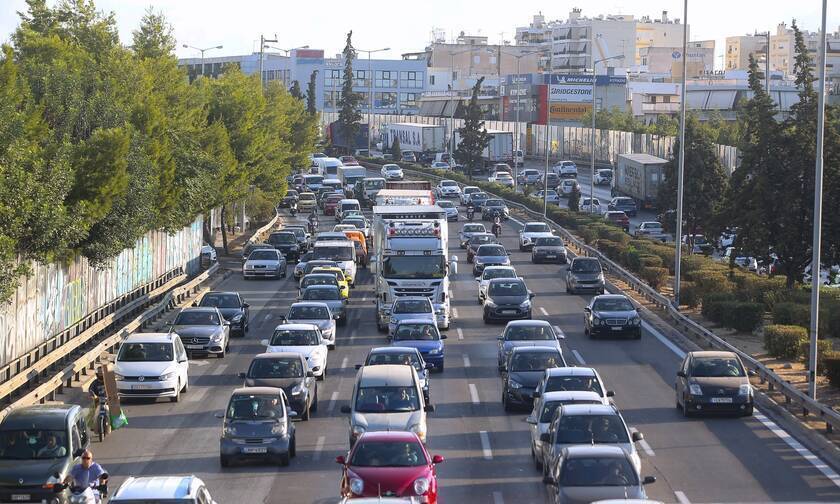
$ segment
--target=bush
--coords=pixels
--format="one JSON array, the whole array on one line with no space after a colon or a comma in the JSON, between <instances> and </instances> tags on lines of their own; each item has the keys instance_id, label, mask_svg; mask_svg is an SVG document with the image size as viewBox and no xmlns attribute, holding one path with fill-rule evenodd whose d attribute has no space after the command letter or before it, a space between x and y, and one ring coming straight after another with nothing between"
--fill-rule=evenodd
<instances>
[{"instance_id":1,"label":"bush","mask_svg":"<svg viewBox=\"0 0 840 504\"><path fill-rule=\"evenodd\" d=\"M694 308L700 304L701 297L700 299L699 291L693 282L681 282L680 287L680 303L691 308Z\"/></svg>"},{"instance_id":2,"label":"bush","mask_svg":"<svg viewBox=\"0 0 840 504\"><path fill-rule=\"evenodd\" d=\"M826 376L833 387L840 387L840 352L832 351L827 353L822 360L823 364L823 370L822 374Z\"/></svg>"},{"instance_id":3,"label":"bush","mask_svg":"<svg viewBox=\"0 0 840 504\"><path fill-rule=\"evenodd\" d=\"M701 312L704 317L710 320L718 323L723 320L723 314L724 306L735 300L731 293L719 292L717 293L710 293L702 297L702 305Z\"/></svg>"},{"instance_id":4,"label":"bush","mask_svg":"<svg viewBox=\"0 0 840 504\"><path fill-rule=\"evenodd\" d=\"M803 343L807 344L808 337L807 332L804 328L794 325L785 325L773 324L764 327L764 344L765 348L770 355L777 358L794 359L801 355L801 346Z\"/></svg>"},{"instance_id":5,"label":"bush","mask_svg":"<svg viewBox=\"0 0 840 504\"><path fill-rule=\"evenodd\" d=\"M780 277L771 278L757 275L750 273L744 273L735 276L735 282L738 288L742 293L741 299L757 302L764 303L766 308L771 308L777 292L786 290L785 279Z\"/></svg>"},{"instance_id":6,"label":"bush","mask_svg":"<svg viewBox=\"0 0 840 504\"><path fill-rule=\"evenodd\" d=\"M731 295L735 285L731 283L726 275L715 272L702 276L694 276L693 279L696 285L703 303L705 304L707 296L715 294L726 294L730 297L735 297Z\"/></svg>"},{"instance_id":7,"label":"bush","mask_svg":"<svg viewBox=\"0 0 840 504\"><path fill-rule=\"evenodd\" d=\"M632 271L637 273L641 271L641 254L637 248L632 245L630 245L627 249L622 255L622 261L625 266Z\"/></svg>"},{"instance_id":8,"label":"bush","mask_svg":"<svg viewBox=\"0 0 840 504\"><path fill-rule=\"evenodd\" d=\"M681 270L686 277L693 272L703 269L710 263L715 263L706 257L698 255L690 255L688 256L683 256L681 262Z\"/></svg>"},{"instance_id":9,"label":"bush","mask_svg":"<svg viewBox=\"0 0 840 504\"><path fill-rule=\"evenodd\" d=\"M639 256L640 265L642 269L647 268L663 268L663 261L659 256L644 254Z\"/></svg>"},{"instance_id":10,"label":"bush","mask_svg":"<svg viewBox=\"0 0 840 504\"><path fill-rule=\"evenodd\" d=\"M596 248L606 255L609 258L614 261L619 261L623 252L624 248L622 244L612 241L605 239L597 239L595 243Z\"/></svg>"},{"instance_id":11,"label":"bush","mask_svg":"<svg viewBox=\"0 0 840 504\"><path fill-rule=\"evenodd\" d=\"M775 304L772 313L772 319L774 324L796 325L804 327L808 327L810 322L810 308L808 305L789 302L781 302Z\"/></svg>"},{"instance_id":12,"label":"bush","mask_svg":"<svg viewBox=\"0 0 840 504\"><path fill-rule=\"evenodd\" d=\"M831 341L826 339L819 339L817 342L817 367L818 371L823 370L825 365L824 362L825 356L833 351L833 345ZM801 342L799 356L804 363L806 369L810 369L810 340L806 335L806 340Z\"/></svg>"},{"instance_id":13,"label":"bush","mask_svg":"<svg viewBox=\"0 0 840 504\"><path fill-rule=\"evenodd\" d=\"M759 303L745 302L734 302L727 312L727 319L723 322L726 326L741 332L751 332L757 328L762 322L765 310L763 304Z\"/></svg>"},{"instance_id":14,"label":"bush","mask_svg":"<svg viewBox=\"0 0 840 504\"><path fill-rule=\"evenodd\" d=\"M597 237L597 234L595 230L588 226L578 228L578 233L581 238L586 244L591 245L594 243Z\"/></svg>"},{"instance_id":15,"label":"bush","mask_svg":"<svg viewBox=\"0 0 840 504\"><path fill-rule=\"evenodd\" d=\"M641 276L644 281L649 284L652 288L657 289L661 286L668 280L669 274L667 268L655 267L643 267L641 271Z\"/></svg>"},{"instance_id":16,"label":"bush","mask_svg":"<svg viewBox=\"0 0 840 504\"><path fill-rule=\"evenodd\" d=\"M717 262L710 262L697 269L691 269L685 270L685 261L683 265L685 273L685 277L690 280L695 281L706 276L712 275L719 276L728 276L729 272L729 268ZM694 258L698 256L690 256Z\"/></svg>"}]
</instances>

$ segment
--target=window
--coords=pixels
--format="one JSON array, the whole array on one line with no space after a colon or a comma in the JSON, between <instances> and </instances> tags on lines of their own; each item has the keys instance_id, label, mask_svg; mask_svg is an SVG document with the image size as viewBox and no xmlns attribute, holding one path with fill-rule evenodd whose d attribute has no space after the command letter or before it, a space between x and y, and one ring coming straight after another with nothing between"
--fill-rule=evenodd
<instances>
[{"instance_id":1,"label":"window","mask_svg":"<svg viewBox=\"0 0 840 504\"><path fill-rule=\"evenodd\" d=\"M397 92L376 92L374 98L375 102L374 104L375 108L395 108L397 103Z\"/></svg>"},{"instance_id":2,"label":"window","mask_svg":"<svg viewBox=\"0 0 840 504\"><path fill-rule=\"evenodd\" d=\"M422 88L423 75L422 72L412 71L401 71L400 74L401 88Z\"/></svg>"},{"instance_id":3,"label":"window","mask_svg":"<svg viewBox=\"0 0 840 504\"><path fill-rule=\"evenodd\" d=\"M341 69L329 69L325 71L325 87L330 88L334 88L341 87L342 83Z\"/></svg>"},{"instance_id":4,"label":"window","mask_svg":"<svg viewBox=\"0 0 840 504\"><path fill-rule=\"evenodd\" d=\"M324 108L336 108L340 97L341 91L325 91L324 96Z\"/></svg>"},{"instance_id":5,"label":"window","mask_svg":"<svg viewBox=\"0 0 840 504\"><path fill-rule=\"evenodd\" d=\"M397 87L397 72L388 70L375 70L375 87Z\"/></svg>"},{"instance_id":6,"label":"window","mask_svg":"<svg viewBox=\"0 0 840 504\"><path fill-rule=\"evenodd\" d=\"M370 79L367 70L354 70L354 80L353 85L356 87L370 87Z\"/></svg>"},{"instance_id":7,"label":"window","mask_svg":"<svg viewBox=\"0 0 840 504\"><path fill-rule=\"evenodd\" d=\"M400 93L400 103L401 107L406 108L416 108L420 97L420 93Z\"/></svg>"},{"instance_id":8,"label":"window","mask_svg":"<svg viewBox=\"0 0 840 504\"><path fill-rule=\"evenodd\" d=\"M430 85L434 85L435 83L435 77L434 75L430 75L429 81Z\"/></svg>"},{"instance_id":9,"label":"window","mask_svg":"<svg viewBox=\"0 0 840 504\"><path fill-rule=\"evenodd\" d=\"M80 439L81 445L78 447L82 448L87 447L88 443L89 443L87 429L84 417L80 416L77 421L77 426L79 430L80 434Z\"/></svg>"},{"instance_id":10,"label":"window","mask_svg":"<svg viewBox=\"0 0 840 504\"><path fill-rule=\"evenodd\" d=\"M481 58L480 55L474 55L473 58L473 64L480 64L481 60L480 62Z\"/></svg>"}]
</instances>

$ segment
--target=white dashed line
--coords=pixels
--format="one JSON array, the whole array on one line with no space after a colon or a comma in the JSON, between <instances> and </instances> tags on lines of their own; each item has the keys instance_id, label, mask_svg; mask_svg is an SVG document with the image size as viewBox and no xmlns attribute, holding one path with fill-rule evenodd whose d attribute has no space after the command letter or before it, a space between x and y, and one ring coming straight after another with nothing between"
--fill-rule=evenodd
<instances>
[{"instance_id":1,"label":"white dashed line","mask_svg":"<svg viewBox=\"0 0 840 504\"><path fill-rule=\"evenodd\" d=\"M546 311L544 307L541 307L539 308L541 312L544 316L548 316L549 315L547 311Z\"/></svg>"},{"instance_id":2,"label":"white dashed line","mask_svg":"<svg viewBox=\"0 0 840 504\"><path fill-rule=\"evenodd\" d=\"M483 458L486 460L492 460L493 456L490 444L489 436L487 431L480 431L479 433L482 446Z\"/></svg>"},{"instance_id":3,"label":"white dashed line","mask_svg":"<svg viewBox=\"0 0 840 504\"><path fill-rule=\"evenodd\" d=\"M226 369L227 369L229 365L227 364L222 364L213 370L211 374L215 375L219 375L223 374Z\"/></svg>"},{"instance_id":4,"label":"white dashed line","mask_svg":"<svg viewBox=\"0 0 840 504\"><path fill-rule=\"evenodd\" d=\"M580 353L576 350L572 350L572 352L576 360L582 365L586 365L586 362Z\"/></svg>"},{"instance_id":5,"label":"white dashed line","mask_svg":"<svg viewBox=\"0 0 840 504\"><path fill-rule=\"evenodd\" d=\"M477 389L475 385L475 384L470 383L468 386L472 403L475 404L480 404L480 402Z\"/></svg>"},{"instance_id":6,"label":"white dashed line","mask_svg":"<svg viewBox=\"0 0 840 504\"><path fill-rule=\"evenodd\" d=\"M690 504L690 500L687 497L684 492L680 491L675 491L674 493L677 500L679 504Z\"/></svg>"},{"instance_id":7,"label":"white dashed line","mask_svg":"<svg viewBox=\"0 0 840 504\"><path fill-rule=\"evenodd\" d=\"M521 226L524 226L524 223L516 218L511 216L509 219L510 220L514 222L515 222Z\"/></svg>"},{"instance_id":8,"label":"white dashed line","mask_svg":"<svg viewBox=\"0 0 840 504\"><path fill-rule=\"evenodd\" d=\"M493 500L494 504L504 504L504 501L502 493L498 491L494 491L492 495L493 495Z\"/></svg>"},{"instance_id":9,"label":"white dashed line","mask_svg":"<svg viewBox=\"0 0 840 504\"><path fill-rule=\"evenodd\" d=\"M452 310L452 314L455 319L459 318L458 310L457 308L453 308Z\"/></svg>"},{"instance_id":10,"label":"white dashed line","mask_svg":"<svg viewBox=\"0 0 840 504\"><path fill-rule=\"evenodd\" d=\"M465 369L471 367L471 364L469 356L467 354L463 354L462 356Z\"/></svg>"},{"instance_id":11,"label":"white dashed line","mask_svg":"<svg viewBox=\"0 0 840 504\"><path fill-rule=\"evenodd\" d=\"M319 436L316 443L314 450L313 459L316 461L320 459L323 449L325 442L325 436Z\"/></svg>"},{"instance_id":12,"label":"white dashed line","mask_svg":"<svg viewBox=\"0 0 840 504\"><path fill-rule=\"evenodd\" d=\"M328 405L328 412L332 412L334 409L339 395L338 391L334 391L331 395L329 404Z\"/></svg>"},{"instance_id":13,"label":"white dashed line","mask_svg":"<svg viewBox=\"0 0 840 504\"><path fill-rule=\"evenodd\" d=\"M559 328L561 327L554 325L556 326L553 326L555 331L557 335L560 339L565 339L565 334L562 329Z\"/></svg>"},{"instance_id":14,"label":"white dashed line","mask_svg":"<svg viewBox=\"0 0 840 504\"><path fill-rule=\"evenodd\" d=\"M341 369L343 369L347 367L349 358L348 356L344 356L341 363Z\"/></svg>"},{"instance_id":15,"label":"white dashed line","mask_svg":"<svg viewBox=\"0 0 840 504\"><path fill-rule=\"evenodd\" d=\"M191 360L189 363L190 366L197 366L201 367L209 365L210 363L208 360L204 359L200 360Z\"/></svg>"},{"instance_id":16,"label":"white dashed line","mask_svg":"<svg viewBox=\"0 0 840 504\"><path fill-rule=\"evenodd\" d=\"M351 331L350 338L351 342L356 337L357 331L358 330L354 329Z\"/></svg>"},{"instance_id":17,"label":"white dashed line","mask_svg":"<svg viewBox=\"0 0 840 504\"><path fill-rule=\"evenodd\" d=\"M264 319L266 322L270 320L273 316L270 312L268 315L267 313Z\"/></svg>"},{"instance_id":18,"label":"white dashed line","mask_svg":"<svg viewBox=\"0 0 840 504\"><path fill-rule=\"evenodd\" d=\"M463 332L461 328L458 328L456 329L459 341L464 339Z\"/></svg>"}]
</instances>

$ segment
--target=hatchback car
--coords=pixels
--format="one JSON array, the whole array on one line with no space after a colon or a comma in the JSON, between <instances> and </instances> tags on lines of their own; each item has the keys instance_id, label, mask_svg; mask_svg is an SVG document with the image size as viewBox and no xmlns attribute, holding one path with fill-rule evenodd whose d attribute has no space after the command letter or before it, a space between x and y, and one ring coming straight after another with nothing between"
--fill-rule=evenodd
<instances>
[{"instance_id":1,"label":"hatchback car","mask_svg":"<svg viewBox=\"0 0 840 504\"><path fill-rule=\"evenodd\" d=\"M688 352L677 373L676 384L676 404L685 416L706 413L727 413L751 416L754 410L753 390L749 379L751 373L746 370L737 354L731 352L711 351Z\"/></svg>"},{"instance_id":2,"label":"hatchback car","mask_svg":"<svg viewBox=\"0 0 840 504\"><path fill-rule=\"evenodd\" d=\"M473 276L479 276L483 271L485 267L492 266L510 266L510 260L509 254L501 244L485 244L478 247L473 258Z\"/></svg>"},{"instance_id":3,"label":"hatchback car","mask_svg":"<svg viewBox=\"0 0 840 504\"><path fill-rule=\"evenodd\" d=\"M460 198L461 192L461 188L455 180L442 180L438 185L436 189L441 198L456 197Z\"/></svg>"},{"instance_id":4,"label":"hatchback car","mask_svg":"<svg viewBox=\"0 0 840 504\"><path fill-rule=\"evenodd\" d=\"M396 164L384 164L381 170L381 176L387 180L403 180L404 177L402 168Z\"/></svg>"},{"instance_id":5,"label":"hatchback car","mask_svg":"<svg viewBox=\"0 0 840 504\"><path fill-rule=\"evenodd\" d=\"M620 196L612 199L608 205L608 210L621 211L632 217L636 216L638 210L636 202L633 198Z\"/></svg>"},{"instance_id":6,"label":"hatchback car","mask_svg":"<svg viewBox=\"0 0 840 504\"><path fill-rule=\"evenodd\" d=\"M597 394L600 402L606 405L612 404L611 399L614 395L613 390L607 390L597 370L591 367L581 367L575 366L554 368L546 370L534 393L535 397L554 392L591 392Z\"/></svg>"},{"instance_id":7,"label":"hatchback car","mask_svg":"<svg viewBox=\"0 0 840 504\"><path fill-rule=\"evenodd\" d=\"M482 305L486 298L487 288L489 285L490 281L496 278L517 278L518 276L515 270L512 266L489 266L484 268L481 276L476 278L478 282L478 303Z\"/></svg>"},{"instance_id":8,"label":"hatchback car","mask_svg":"<svg viewBox=\"0 0 840 504\"><path fill-rule=\"evenodd\" d=\"M619 336L641 339L641 319L631 300L623 295L600 295L594 297L588 306L584 308L584 329L585 335L592 339L604 337L614 337Z\"/></svg>"},{"instance_id":9,"label":"hatchback car","mask_svg":"<svg viewBox=\"0 0 840 504\"><path fill-rule=\"evenodd\" d=\"M478 193L482 192L480 188L476 186L465 186L462 190L461 194L459 196L460 201L462 205L466 206L469 202L472 195Z\"/></svg>"},{"instance_id":10,"label":"hatchback car","mask_svg":"<svg viewBox=\"0 0 840 504\"><path fill-rule=\"evenodd\" d=\"M529 426L531 442L531 455L537 470L542 470L543 446L540 436L545 434L557 408L566 404L602 404L599 396L593 392L574 391L568 392L551 392L535 397L532 413L525 419ZM552 368L556 369L575 369L573 368Z\"/></svg>"},{"instance_id":11,"label":"hatchback car","mask_svg":"<svg viewBox=\"0 0 840 504\"><path fill-rule=\"evenodd\" d=\"M426 403L430 403L429 369L432 365L427 365L423 359L422 355L416 347L411 347L391 345L393 346L372 348L368 353L363 365L365 366L380 365L410 365L415 369L423 391L424 399ZM356 370L361 369L362 365L356 365Z\"/></svg>"},{"instance_id":12,"label":"hatchback car","mask_svg":"<svg viewBox=\"0 0 840 504\"><path fill-rule=\"evenodd\" d=\"M611 184L613 177L613 171L610 169L600 169L595 172L595 175L592 182L596 185L607 185Z\"/></svg>"},{"instance_id":13,"label":"hatchback car","mask_svg":"<svg viewBox=\"0 0 840 504\"><path fill-rule=\"evenodd\" d=\"M425 297L402 297L395 300L391 307L388 328L388 334L392 337L399 322L405 320L424 320L436 325L437 321L435 311L433 306L429 299Z\"/></svg>"},{"instance_id":14,"label":"hatchback car","mask_svg":"<svg viewBox=\"0 0 840 504\"><path fill-rule=\"evenodd\" d=\"M219 416L223 419L222 434L220 441L220 465L227 468L233 460L246 459L266 459L275 461L282 466L288 466L291 458L296 455L295 426L291 419L297 416L297 412L289 408L285 392L281 388L265 387L246 387L233 390L224 414Z\"/></svg>"},{"instance_id":15,"label":"hatchback car","mask_svg":"<svg viewBox=\"0 0 840 504\"><path fill-rule=\"evenodd\" d=\"M230 331L231 335L236 334L242 338L249 329L249 309L250 305L244 301L238 292L211 291L204 294L199 302L195 302L193 306L204 307L216 307L222 315L226 321L230 322Z\"/></svg>"},{"instance_id":16,"label":"hatchback car","mask_svg":"<svg viewBox=\"0 0 840 504\"><path fill-rule=\"evenodd\" d=\"M287 261L280 251L276 250L271 250L259 249L253 251L243 265L243 278L246 280L253 278L286 278Z\"/></svg>"},{"instance_id":17,"label":"hatchback car","mask_svg":"<svg viewBox=\"0 0 840 504\"><path fill-rule=\"evenodd\" d=\"M441 455L430 456L424 444L415 433L407 432L370 432L362 435L347 456L336 456L336 462L342 465L341 493L344 498L393 496L398 497L417 496L427 503L434 504L438 502L438 484L435 466L445 460Z\"/></svg>"},{"instance_id":18,"label":"hatchback car","mask_svg":"<svg viewBox=\"0 0 840 504\"><path fill-rule=\"evenodd\" d=\"M155 503L176 502L184 504L216 504L203 480L193 475L188 476L153 476L139 477L129 476L107 501L111 503L119 503L134 504L138 502L149 503Z\"/></svg>"},{"instance_id":19,"label":"hatchback car","mask_svg":"<svg viewBox=\"0 0 840 504\"><path fill-rule=\"evenodd\" d=\"M552 262L563 264L567 263L567 252L563 240L557 236L549 236L547 237L538 237L534 240L531 252L531 261L535 264L539 263Z\"/></svg>"},{"instance_id":20,"label":"hatchback car","mask_svg":"<svg viewBox=\"0 0 840 504\"><path fill-rule=\"evenodd\" d=\"M230 329L230 324L221 314L217 307L192 307L182 309L170 326L170 332L178 334L186 349L189 354L215 355L219 358L224 358L226 353L229 349Z\"/></svg>"},{"instance_id":21,"label":"hatchback car","mask_svg":"<svg viewBox=\"0 0 840 504\"><path fill-rule=\"evenodd\" d=\"M612 223L622 228L624 231L629 233L630 220L626 213L622 211L610 210L604 214L604 220L608 222Z\"/></svg>"},{"instance_id":22,"label":"hatchback car","mask_svg":"<svg viewBox=\"0 0 840 504\"><path fill-rule=\"evenodd\" d=\"M474 206L475 210L480 212L484 205L491 197L490 195L484 192L475 192L470 195L469 202Z\"/></svg>"},{"instance_id":23,"label":"hatchback car","mask_svg":"<svg viewBox=\"0 0 840 504\"><path fill-rule=\"evenodd\" d=\"M488 234L484 224L478 223L466 223L458 233L458 238L460 246L462 249L466 248L468 242L471 237L477 234Z\"/></svg>"},{"instance_id":24,"label":"hatchback car","mask_svg":"<svg viewBox=\"0 0 840 504\"><path fill-rule=\"evenodd\" d=\"M286 315L280 317L281 322L292 324L313 324L318 327L324 340L326 340L330 349L334 349L336 344L336 315L331 312L328 305L322 301L304 301L293 303L290 307Z\"/></svg>"},{"instance_id":25,"label":"hatchback car","mask_svg":"<svg viewBox=\"0 0 840 504\"><path fill-rule=\"evenodd\" d=\"M599 294L603 294L605 289L605 280L600 261L596 258L579 256L572 259L570 264L566 273L566 292L573 294L583 291L591 291Z\"/></svg>"},{"instance_id":26,"label":"hatchback car","mask_svg":"<svg viewBox=\"0 0 840 504\"><path fill-rule=\"evenodd\" d=\"M150 333L136 333L128 336L120 345L113 370L120 398L147 397L169 397L172 402L179 402L181 392L187 392L189 388L189 365L188 356L180 337L176 334Z\"/></svg>"},{"instance_id":27,"label":"hatchback car","mask_svg":"<svg viewBox=\"0 0 840 504\"><path fill-rule=\"evenodd\" d=\"M566 366L564 358L555 341L551 341L548 346L522 346L514 348L510 353L504 365L503 378L502 403L505 411L509 412L517 408L532 409L534 398L533 393L544 373L545 369Z\"/></svg>"},{"instance_id":28,"label":"hatchback car","mask_svg":"<svg viewBox=\"0 0 840 504\"><path fill-rule=\"evenodd\" d=\"M560 184L561 178L556 173L552 172L548 172L548 173L544 175L543 179L545 179L543 183L545 187L556 188Z\"/></svg>"},{"instance_id":29,"label":"hatchback car","mask_svg":"<svg viewBox=\"0 0 840 504\"><path fill-rule=\"evenodd\" d=\"M498 320L531 319L532 315L532 306L531 299L535 296L526 286L523 279L495 279L490 281L483 307L483 319L485 323Z\"/></svg>"},{"instance_id":30,"label":"hatchback car","mask_svg":"<svg viewBox=\"0 0 840 504\"><path fill-rule=\"evenodd\" d=\"M576 179L562 179L556 187L557 192L564 196L569 196L576 187L579 192L580 190L580 186Z\"/></svg>"},{"instance_id":31,"label":"hatchback car","mask_svg":"<svg viewBox=\"0 0 840 504\"><path fill-rule=\"evenodd\" d=\"M244 387L273 387L283 389L292 409L298 413L302 420L309 420L311 412L317 411L318 394L316 380L303 354L296 352L274 352L257 354L252 360L247 372L239 373L239 377L244 379Z\"/></svg>"},{"instance_id":32,"label":"hatchback car","mask_svg":"<svg viewBox=\"0 0 840 504\"><path fill-rule=\"evenodd\" d=\"M347 322L346 305L348 300L342 297L339 287L334 285L325 285L311 285L303 289L299 299L302 301L315 301L325 303L329 308L339 326L345 326Z\"/></svg>"},{"instance_id":33,"label":"hatchback car","mask_svg":"<svg viewBox=\"0 0 840 504\"><path fill-rule=\"evenodd\" d=\"M481 207L481 216L482 220L491 221L498 217L502 220L507 220L509 217L509 209L502 199L487 199Z\"/></svg>"},{"instance_id":34,"label":"hatchback car","mask_svg":"<svg viewBox=\"0 0 840 504\"><path fill-rule=\"evenodd\" d=\"M586 504L609 499L618 499L624 502L646 501L647 496L643 486L655 482L656 478L652 476L641 478L639 469L633 466L629 456L619 448L611 446L571 446L562 450L555 467L545 481L551 488L553 503Z\"/></svg>"},{"instance_id":35,"label":"hatchback car","mask_svg":"<svg viewBox=\"0 0 840 504\"><path fill-rule=\"evenodd\" d=\"M300 247L298 243L296 235L290 231L279 231L271 234L268 239L267 242L275 247L283 255L287 262L293 262L297 261L300 255Z\"/></svg>"},{"instance_id":36,"label":"hatchback car","mask_svg":"<svg viewBox=\"0 0 840 504\"><path fill-rule=\"evenodd\" d=\"M535 239L542 237L549 237L554 236L552 229L545 222L526 222L523 228L519 232L519 251L525 251L529 250L533 247Z\"/></svg>"},{"instance_id":37,"label":"hatchback car","mask_svg":"<svg viewBox=\"0 0 840 504\"><path fill-rule=\"evenodd\" d=\"M260 343L266 347L265 353L283 353L288 352L297 353L303 356L314 376L321 380L325 379L328 357L328 341L324 339L318 326L310 323L301 324L283 324L276 326L270 339L263 339Z\"/></svg>"},{"instance_id":38,"label":"hatchback car","mask_svg":"<svg viewBox=\"0 0 840 504\"><path fill-rule=\"evenodd\" d=\"M445 211L447 220L449 222L457 222L459 217L459 211L455 204L452 201L440 200L435 203Z\"/></svg>"},{"instance_id":39,"label":"hatchback car","mask_svg":"<svg viewBox=\"0 0 840 504\"><path fill-rule=\"evenodd\" d=\"M298 208L300 212L308 211L311 212L317 210L317 202L315 194L312 192L307 191L299 193Z\"/></svg>"},{"instance_id":40,"label":"hatchback car","mask_svg":"<svg viewBox=\"0 0 840 504\"><path fill-rule=\"evenodd\" d=\"M394 346L416 348L420 351L425 363L431 366L431 368L439 372L444 371L445 355L445 346L443 341L447 336L441 335L435 323L425 319L407 319L398 321L392 335L388 337Z\"/></svg>"},{"instance_id":41,"label":"hatchback car","mask_svg":"<svg viewBox=\"0 0 840 504\"><path fill-rule=\"evenodd\" d=\"M562 353L559 340L564 339L564 335L557 333L554 328L549 322L541 320L521 320L508 322L502 334L497 337L497 364L500 372L504 370L510 353L516 348L538 346L542 347L549 346L554 347L557 351Z\"/></svg>"},{"instance_id":42,"label":"hatchback car","mask_svg":"<svg viewBox=\"0 0 840 504\"><path fill-rule=\"evenodd\" d=\"M552 189L546 190L540 190L532 194L531 196L540 200L544 200L550 205L560 205L560 196L556 191ZM544 198L544 194L546 195Z\"/></svg>"}]
</instances>

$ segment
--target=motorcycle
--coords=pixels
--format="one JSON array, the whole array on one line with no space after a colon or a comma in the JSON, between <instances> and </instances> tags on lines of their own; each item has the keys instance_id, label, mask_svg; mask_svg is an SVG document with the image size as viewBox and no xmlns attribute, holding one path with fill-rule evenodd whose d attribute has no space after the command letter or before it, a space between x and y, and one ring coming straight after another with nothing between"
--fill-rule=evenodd
<instances>
[{"instance_id":1,"label":"motorcycle","mask_svg":"<svg viewBox=\"0 0 840 504\"><path fill-rule=\"evenodd\" d=\"M494 234L496 238L500 238L498 237L500 236L502 229L500 222L495 221L492 225L491 230L493 234Z\"/></svg>"},{"instance_id":2,"label":"motorcycle","mask_svg":"<svg viewBox=\"0 0 840 504\"><path fill-rule=\"evenodd\" d=\"M92 484L88 487L84 487L76 485L70 485L62 483L54 483L52 487L56 493L60 493L69 488L70 494L67 504L101 504L106 500L108 495L107 488L107 483L96 484Z\"/></svg>"},{"instance_id":3,"label":"motorcycle","mask_svg":"<svg viewBox=\"0 0 840 504\"><path fill-rule=\"evenodd\" d=\"M314 236L316 234L318 227L318 221L317 217L313 219L309 219L309 233Z\"/></svg>"},{"instance_id":4,"label":"motorcycle","mask_svg":"<svg viewBox=\"0 0 840 504\"><path fill-rule=\"evenodd\" d=\"M289 211L291 216L295 216L296 215L298 211L297 208L297 204L296 202L292 202L289 206Z\"/></svg>"},{"instance_id":5,"label":"motorcycle","mask_svg":"<svg viewBox=\"0 0 840 504\"><path fill-rule=\"evenodd\" d=\"M106 401L102 398L97 398L97 404L98 402L97 411L96 429L99 437L99 441L102 442L104 438L111 431L109 409Z\"/></svg>"},{"instance_id":6,"label":"motorcycle","mask_svg":"<svg viewBox=\"0 0 840 504\"><path fill-rule=\"evenodd\" d=\"M468 206L466 212L467 217L469 221L472 221L474 217L475 210L473 206Z\"/></svg>"}]
</instances>

